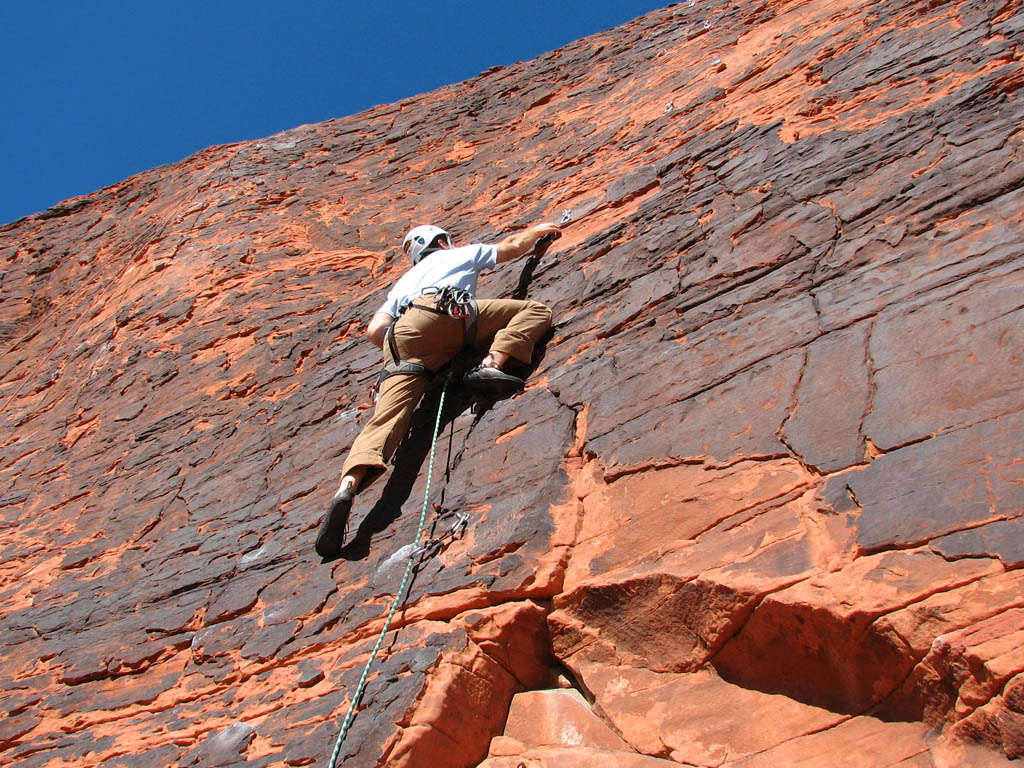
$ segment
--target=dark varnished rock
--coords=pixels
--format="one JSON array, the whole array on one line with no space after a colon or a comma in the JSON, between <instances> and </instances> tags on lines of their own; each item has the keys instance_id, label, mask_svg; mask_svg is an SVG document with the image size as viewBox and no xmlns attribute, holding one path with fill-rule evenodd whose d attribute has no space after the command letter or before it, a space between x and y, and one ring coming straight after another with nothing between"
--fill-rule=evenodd
<instances>
[{"instance_id":1,"label":"dark varnished rock","mask_svg":"<svg viewBox=\"0 0 1024 768\"><path fill-rule=\"evenodd\" d=\"M784 755L738 728L709 735L725 746L694 764L796 763L800 754L868 754L914 725L853 717L843 727L875 729L853 750L821 706L855 715L899 684L891 710L951 730L970 711L959 732L1011 755L1020 745L1019 663L1012 661L1020 532L1022 145L1021 9L1012 3L738 4L705 1L675 5L584 41L413 99L256 141L214 148L0 228L0 642L8 715L0 720L0 760L19 765L323 764L412 552L415 570L341 756L353 765L478 765L516 689L548 686L550 670L619 683L593 687L596 709L648 758L685 745L651 705L639 719L621 708L630 695L640 708L711 662L744 694L721 694L718 728L738 711L773 711L782 696L818 711L791 722L824 722L814 736L776 718ZM554 307L555 326L538 351L526 392L472 415L465 392L450 390L428 506L427 554L414 550L438 390L427 397L389 477L358 497L350 548L323 564L310 546L345 454L365 420L380 354L362 335L366 320L406 265L397 246L410 222L436 221L465 241L490 241L569 209L565 235L529 272L512 263L481 280L481 297L527 294ZM938 763L940 748L921 742L894 750ZM623 690L656 667L657 687Z\"/></svg>"}]
</instances>

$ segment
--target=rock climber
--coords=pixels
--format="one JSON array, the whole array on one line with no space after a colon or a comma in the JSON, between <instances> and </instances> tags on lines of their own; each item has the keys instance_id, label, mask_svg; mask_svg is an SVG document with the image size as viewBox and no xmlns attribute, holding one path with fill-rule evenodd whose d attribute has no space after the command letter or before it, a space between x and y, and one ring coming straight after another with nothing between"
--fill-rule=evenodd
<instances>
[{"instance_id":1,"label":"rock climber","mask_svg":"<svg viewBox=\"0 0 1024 768\"><path fill-rule=\"evenodd\" d=\"M415 226L405 237L402 249L413 265L392 287L385 302L369 321L367 337L383 351L385 365L377 383L377 400L373 415L357 437L344 464L341 483L320 526L315 547L321 558L335 557L343 547L353 497L384 473L387 463L406 433L413 413L429 384L430 376L449 362L465 345L490 346L480 365L463 375L465 386L492 396L506 396L522 388L525 381L502 370L511 358L529 366L535 345L551 326L550 308L536 301L503 299L475 300L479 273L530 253L539 242L557 239L561 235L559 224L542 223L508 236L496 244L476 244L454 247L450 233L434 225Z\"/></svg>"}]
</instances>

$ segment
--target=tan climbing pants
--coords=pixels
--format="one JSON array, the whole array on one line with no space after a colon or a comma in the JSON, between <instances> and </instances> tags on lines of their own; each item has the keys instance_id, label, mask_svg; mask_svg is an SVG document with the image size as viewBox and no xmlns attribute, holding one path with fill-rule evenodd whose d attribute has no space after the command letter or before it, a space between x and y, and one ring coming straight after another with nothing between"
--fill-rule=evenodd
<instances>
[{"instance_id":1,"label":"tan climbing pants","mask_svg":"<svg viewBox=\"0 0 1024 768\"><path fill-rule=\"evenodd\" d=\"M489 351L502 352L525 364L530 364L535 345L551 326L551 311L539 302L501 299L495 300L479 300L475 338L466 340L465 321L426 310L422 306L434 306L433 299L425 296L417 300L394 324L394 340L401 362L420 363L435 373L451 360L467 344L479 346L489 343ZM429 384L428 375L398 374L386 378L381 384L374 413L354 442L343 468L343 476L360 467L366 468L366 473L359 490L367 487L385 472L386 464L406 434L412 415ZM395 363L386 340L384 346L385 363Z\"/></svg>"}]
</instances>

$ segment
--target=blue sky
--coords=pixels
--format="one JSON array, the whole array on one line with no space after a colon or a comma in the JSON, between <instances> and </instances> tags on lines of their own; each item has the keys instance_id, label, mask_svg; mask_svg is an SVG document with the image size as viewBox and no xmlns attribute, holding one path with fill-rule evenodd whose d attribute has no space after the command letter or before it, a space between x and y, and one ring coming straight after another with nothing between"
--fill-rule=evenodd
<instances>
[{"instance_id":1,"label":"blue sky","mask_svg":"<svg viewBox=\"0 0 1024 768\"><path fill-rule=\"evenodd\" d=\"M492 66L526 60L666 5L669 0L458 1L373 3L344 0L236 0L50 0L4 0L0 5L0 58L5 116L0 127L0 224L40 211L65 199L94 191L154 166L175 162L207 146L263 137L299 125L344 116L472 77Z\"/></svg>"}]
</instances>

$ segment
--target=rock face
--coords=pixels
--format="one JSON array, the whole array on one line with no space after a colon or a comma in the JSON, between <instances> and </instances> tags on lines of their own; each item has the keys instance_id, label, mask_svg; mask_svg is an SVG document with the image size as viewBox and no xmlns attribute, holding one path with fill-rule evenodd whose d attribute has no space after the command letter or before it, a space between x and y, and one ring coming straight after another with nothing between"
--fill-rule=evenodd
<instances>
[{"instance_id":1,"label":"rock face","mask_svg":"<svg viewBox=\"0 0 1024 768\"><path fill-rule=\"evenodd\" d=\"M16 766L325 765L411 554L418 563L338 756L349 766L443 766L997 766L1024 755L1024 137L1021 0L727 3L690 0L539 58L399 103L255 142L214 148L0 228L0 442L0 761ZM525 392L474 416L462 390L447 394L426 548L414 550L438 390L427 396L389 478L358 499L354 544L334 563L320 563L311 546L347 449L365 418L380 353L362 336L367 318L405 266L396 246L410 223L443 223L463 242L485 240L570 210L564 236L532 270L509 264L482 282L482 296L513 295L521 283L557 317Z\"/></svg>"}]
</instances>

